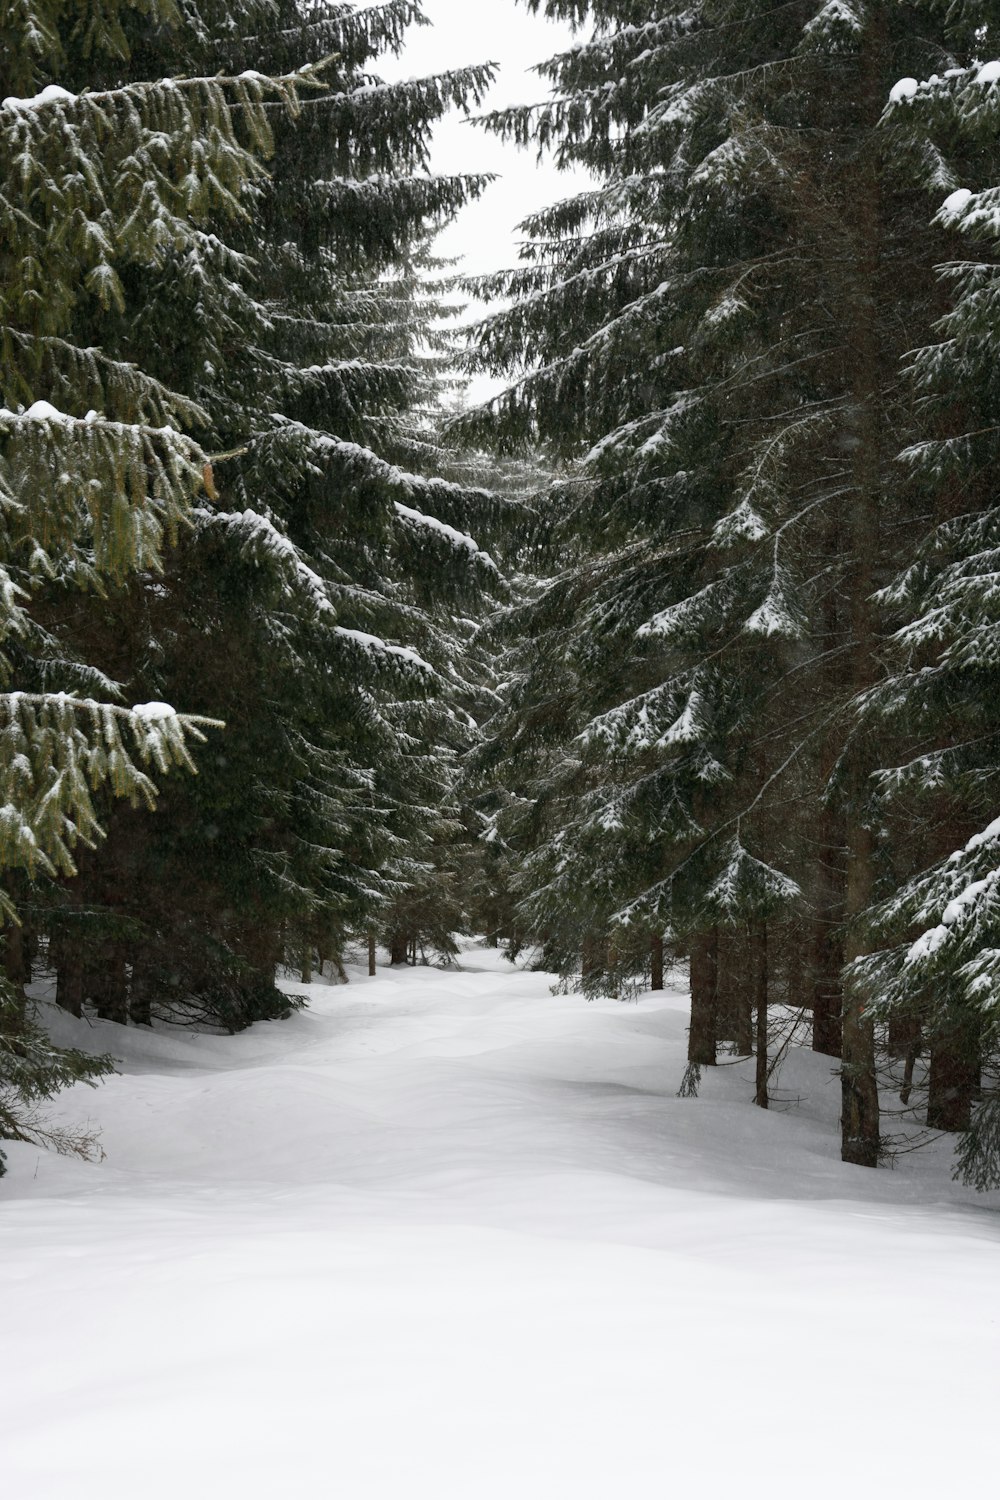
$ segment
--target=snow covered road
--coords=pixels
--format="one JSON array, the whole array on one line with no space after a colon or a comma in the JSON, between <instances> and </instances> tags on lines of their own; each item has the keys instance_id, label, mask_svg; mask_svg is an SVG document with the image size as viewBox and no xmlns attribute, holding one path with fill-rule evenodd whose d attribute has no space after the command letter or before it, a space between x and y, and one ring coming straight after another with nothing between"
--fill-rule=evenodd
<instances>
[{"instance_id":1,"label":"snow covered road","mask_svg":"<svg viewBox=\"0 0 1000 1500\"><path fill-rule=\"evenodd\" d=\"M683 1067L687 1002L679 991L625 1005L551 995L548 977L516 971L493 952L472 950L461 973L422 968L311 990L308 1011L231 1039L84 1026L88 1044L123 1056L123 1076L62 1098L61 1116L99 1123L107 1160L85 1165L14 1145L0 1190L0 1276L3 1288L0 1443L3 1500L425 1500L595 1500L599 1497L792 1493L866 1500L899 1490L918 1500L990 1485L1000 1372L1000 1219L997 1194L982 1199L950 1183L948 1150L934 1147L878 1174L842 1166L837 1158L837 1087L825 1058L793 1056L782 1084L802 1101L792 1113L754 1111L746 1069L717 1069L696 1101L675 1098Z\"/></svg>"}]
</instances>

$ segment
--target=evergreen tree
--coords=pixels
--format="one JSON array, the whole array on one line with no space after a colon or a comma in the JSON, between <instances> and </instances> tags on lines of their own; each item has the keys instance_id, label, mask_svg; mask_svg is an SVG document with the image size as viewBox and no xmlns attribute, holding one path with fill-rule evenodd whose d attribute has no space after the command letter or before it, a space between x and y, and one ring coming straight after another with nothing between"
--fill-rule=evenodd
<instances>
[{"instance_id":1,"label":"evergreen tree","mask_svg":"<svg viewBox=\"0 0 1000 1500\"><path fill-rule=\"evenodd\" d=\"M209 480L210 457L191 433L205 422L198 405L140 365L114 357L75 336L80 319L98 323L126 313L130 272L152 269L197 244L208 220L234 216L273 144L268 105L294 110L313 70L292 78L196 76L75 91L50 79L67 68L70 49L94 67L124 51L129 4L68 5L59 0L29 0L4 14L0 117L3 243L0 255L0 504L2 508L0 628L5 804L0 845L8 975L0 1002L0 1132L9 1136L33 1134L33 1104L73 1078L100 1077L108 1062L47 1044L20 989L27 954L13 900L27 884L75 874L78 849L100 839L99 794L152 806L156 791L149 773L193 767L187 747L207 720L181 715L160 699L124 707L118 687L85 653L68 653L36 601L48 588L102 595L138 573L156 573ZM172 5L141 4L144 19L165 22L176 14Z\"/></svg>"},{"instance_id":2,"label":"evergreen tree","mask_svg":"<svg viewBox=\"0 0 1000 1500\"><path fill-rule=\"evenodd\" d=\"M335 55L296 121L276 115L271 175L254 183L243 223L219 224L136 282L136 307L104 336L104 346L169 378L206 412L215 452L210 493L164 580L142 578L118 593L102 616L50 602L59 629L95 642L106 671L138 693L214 705L228 732L202 760L199 782L171 789L167 817L151 830L119 815L108 843L47 921L56 932L85 931L92 957L66 957L78 969L62 988L117 1019L149 1017L151 1003L233 1027L288 1009L274 985L275 966L337 957L348 934L383 921L392 902L418 899L446 831L463 710L462 646L450 618L500 582L495 565L469 534L500 523L504 507L476 487L430 477L438 460L431 413L442 377L439 320L447 309L448 287L427 282L425 238L485 185L483 179L435 178L425 171L430 130L445 109L479 97L488 68L390 87L372 78L370 65L420 18L417 6L260 5L233 17L224 6L186 6L183 24L132 25L126 55L107 64L112 75L225 67L236 75L291 71ZM101 993L110 966L117 976L114 996Z\"/></svg>"},{"instance_id":3,"label":"evergreen tree","mask_svg":"<svg viewBox=\"0 0 1000 1500\"><path fill-rule=\"evenodd\" d=\"M521 267L476 287L480 295L513 299L476 334L481 365L522 376L474 425L510 444L548 438L578 467L554 497L560 568L528 618L536 640L511 713L542 760L531 798L535 827L522 907L539 935L561 931L564 956L587 943L605 965L611 929L668 930L692 951L692 1063L713 1062L722 1018L717 960L719 923L744 925L799 907L785 938L812 953L787 955L786 975L807 973L819 1047L842 1052L844 1158L874 1166L880 1138L873 1021L856 982L841 999L841 969L864 949L863 914L894 878L869 783L879 752L855 701L879 678L879 627L872 598L908 558L924 509L895 454L920 431L917 403L900 370L903 354L927 335L946 304L933 268L955 242L952 224L927 225L942 194L958 184L941 151L881 116L899 72L944 69L993 25L992 7L864 4L599 3L529 0L529 8L593 27L592 37L542 69L554 86L550 102L490 117L490 128L592 170L597 186L528 220Z\"/></svg>"},{"instance_id":4,"label":"evergreen tree","mask_svg":"<svg viewBox=\"0 0 1000 1500\"><path fill-rule=\"evenodd\" d=\"M996 594L997 516L994 492L996 379L997 187L1000 165L996 148L1000 65L987 61L920 84L909 78L898 81L889 118L918 141L934 145L961 184L940 201L938 220L963 232L973 256L940 267L953 304L936 328L937 339L915 353L909 373L922 399L922 438L902 456L933 522L907 566L882 595L882 606L895 629L888 676L867 697L862 708L899 759L880 770L877 780L893 842L908 850L903 878L872 914L871 927L885 946L858 965L876 1008L905 1045L904 1102L909 1104L917 1055L928 1052L927 1121L933 1128L968 1132L960 1149L960 1170L980 1187L1000 1182L995 1079L1000 1048L994 1003L999 915L994 891L997 844Z\"/></svg>"}]
</instances>

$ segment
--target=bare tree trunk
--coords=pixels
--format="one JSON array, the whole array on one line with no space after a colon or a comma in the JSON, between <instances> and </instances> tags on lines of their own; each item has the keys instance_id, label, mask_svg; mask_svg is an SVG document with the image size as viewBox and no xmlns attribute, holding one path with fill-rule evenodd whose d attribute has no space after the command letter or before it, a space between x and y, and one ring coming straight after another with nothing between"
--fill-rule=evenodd
<instances>
[{"instance_id":1,"label":"bare tree trunk","mask_svg":"<svg viewBox=\"0 0 1000 1500\"><path fill-rule=\"evenodd\" d=\"M311 946L307 944L303 948L301 958L301 983L306 984L311 984L313 976L312 963L313 954Z\"/></svg>"},{"instance_id":2,"label":"bare tree trunk","mask_svg":"<svg viewBox=\"0 0 1000 1500\"><path fill-rule=\"evenodd\" d=\"M691 992L691 1016L688 1047L688 1062L700 1066L716 1066L718 1016L718 928L714 927L706 933L698 934L692 938L690 948Z\"/></svg>"},{"instance_id":3,"label":"bare tree trunk","mask_svg":"<svg viewBox=\"0 0 1000 1500\"><path fill-rule=\"evenodd\" d=\"M152 987L149 981L143 954L141 950L133 956L129 994L129 1017L132 1025L152 1026Z\"/></svg>"},{"instance_id":4,"label":"bare tree trunk","mask_svg":"<svg viewBox=\"0 0 1000 1500\"><path fill-rule=\"evenodd\" d=\"M866 1011L864 998L855 985L849 985L845 992L841 1078L842 1096L842 1159L852 1164L873 1168L877 1166L880 1142L879 1104L876 1072L874 1023ZM873 840L870 830L853 817L849 829L849 863L847 893L848 920L857 919L870 905L872 885ZM854 926L848 929L845 957L849 963L865 951Z\"/></svg>"},{"instance_id":5,"label":"bare tree trunk","mask_svg":"<svg viewBox=\"0 0 1000 1500\"><path fill-rule=\"evenodd\" d=\"M884 410L886 372L878 320L882 243L884 231L877 129L884 105L885 87L890 61L885 7L873 7L862 42L857 154L850 187L855 242L848 299L848 351L853 365L853 493L848 502L848 539L847 578L853 646L851 688L857 694L870 687L876 672L877 633L874 617L875 566L881 552L880 517L886 468ZM880 1133L874 1026L857 983L847 982L844 999L842 1069L842 1160L873 1169L878 1164ZM848 966L867 951L859 920L871 904L874 890L874 838L865 821L867 780L862 748L854 745L847 789L846 823L847 871L845 894L845 961Z\"/></svg>"},{"instance_id":6,"label":"bare tree trunk","mask_svg":"<svg viewBox=\"0 0 1000 1500\"><path fill-rule=\"evenodd\" d=\"M746 963L746 955L743 949L744 936L741 931L738 939L740 951L732 952L731 961L733 1002L735 1006L735 1040L738 1052L742 1056L748 1057L753 1054L755 1038L754 1025L754 1009L756 1002L755 977L751 966Z\"/></svg>"},{"instance_id":7,"label":"bare tree trunk","mask_svg":"<svg viewBox=\"0 0 1000 1500\"><path fill-rule=\"evenodd\" d=\"M664 945L662 936L654 933L651 938L651 990L661 992L664 988Z\"/></svg>"},{"instance_id":8,"label":"bare tree trunk","mask_svg":"<svg viewBox=\"0 0 1000 1500\"><path fill-rule=\"evenodd\" d=\"M751 964L756 1035L755 1104L766 1110L769 1106L768 1083L768 1009L769 987L768 956L768 935L766 922L754 923L751 939Z\"/></svg>"},{"instance_id":9,"label":"bare tree trunk","mask_svg":"<svg viewBox=\"0 0 1000 1500\"><path fill-rule=\"evenodd\" d=\"M404 931L397 930L392 933L390 944L390 965L395 966L406 964L408 957L409 943L408 936Z\"/></svg>"},{"instance_id":10,"label":"bare tree trunk","mask_svg":"<svg viewBox=\"0 0 1000 1500\"><path fill-rule=\"evenodd\" d=\"M824 811L820 829L821 847L818 864L819 890L815 923L812 971L813 1051L840 1058L842 1049L842 1017L843 1003L842 972L844 961L843 930L844 902L844 877L840 862L843 857L843 850L837 837L838 820Z\"/></svg>"},{"instance_id":11,"label":"bare tree trunk","mask_svg":"<svg viewBox=\"0 0 1000 1500\"><path fill-rule=\"evenodd\" d=\"M931 1040L927 1123L930 1128L951 1132L967 1131L971 1125L973 1101L979 1091L981 1066L977 1040L968 1028L955 1027Z\"/></svg>"},{"instance_id":12,"label":"bare tree trunk","mask_svg":"<svg viewBox=\"0 0 1000 1500\"><path fill-rule=\"evenodd\" d=\"M3 930L4 947L3 960L6 977L15 985L23 985L30 981L30 966L28 961L24 927L9 917Z\"/></svg>"},{"instance_id":13,"label":"bare tree trunk","mask_svg":"<svg viewBox=\"0 0 1000 1500\"><path fill-rule=\"evenodd\" d=\"M596 975L606 972L609 965L609 954L606 940L596 936L589 935L583 940L581 958L581 976L584 981Z\"/></svg>"},{"instance_id":14,"label":"bare tree trunk","mask_svg":"<svg viewBox=\"0 0 1000 1500\"><path fill-rule=\"evenodd\" d=\"M916 1017L901 1015L894 1012L890 1014L888 1028L888 1054L895 1059L904 1059L908 1057L915 1042L919 1042L921 1031L920 1021Z\"/></svg>"},{"instance_id":15,"label":"bare tree trunk","mask_svg":"<svg viewBox=\"0 0 1000 1500\"><path fill-rule=\"evenodd\" d=\"M369 977L375 977L377 972L376 959L377 955L376 944L376 936L374 930L369 929L368 936L368 971Z\"/></svg>"},{"instance_id":16,"label":"bare tree trunk","mask_svg":"<svg viewBox=\"0 0 1000 1500\"><path fill-rule=\"evenodd\" d=\"M62 939L57 947L56 964L56 1001L58 1006L78 1018L83 1014L84 980L84 966L82 956L78 949L72 948Z\"/></svg>"},{"instance_id":17,"label":"bare tree trunk","mask_svg":"<svg viewBox=\"0 0 1000 1500\"><path fill-rule=\"evenodd\" d=\"M915 1034L907 1051L905 1058L903 1078L899 1096L901 1102L904 1106L908 1105L911 1097L913 1079L916 1062L922 1050L922 1033L918 1022Z\"/></svg>"},{"instance_id":18,"label":"bare tree trunk","mask_svg":"<svg viewBox=\"0 0 1000 1500\"><path fill-rule=\"evenodd\" d=\"M100 964L93 972L93 984L98 1018L126 1025L129 1017L129 1005L126 954L124 946L119 943L111 943L102 946Z\"/></svg>"}]
</instances>

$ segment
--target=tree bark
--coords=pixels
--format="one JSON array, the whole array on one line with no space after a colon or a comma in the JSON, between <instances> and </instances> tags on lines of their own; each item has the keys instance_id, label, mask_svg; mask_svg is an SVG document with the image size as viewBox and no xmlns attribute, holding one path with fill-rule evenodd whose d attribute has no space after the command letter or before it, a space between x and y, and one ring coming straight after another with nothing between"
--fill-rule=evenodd
<instances>
[{"instance_id":1,"label":"tree bark","mask_svg":"<svg viewBox=\"0 0 1000 1500\"><path fill-rule=\"evenodd\" d=\"M714 927L706 933L698 934L692 938L690 949L691 989L691 1016L688 1047L688 1062L700 1066L716 1066L718 1018L718 928Z\"/></svg>"},{"instance_id":2,"label":"tree bark","mask_svg":"<svg viewBox=\"0 0 1000 1500\"><path fill-rule=\"evenodd\" d=\"M584 981L606 970L608 959L606 943L599 938L589 934L583 941L581 957L581 976Z\"/></svg>"},{"instance_id":3,"label":"tree bark","mask_svg":"<svg viewBox=\"0 0 1000 1500\"><path fill-rule=\"evenodd\" d=\"M368 933L368 971L369 977L375 977L377 970L376 959L377 955L376 944L376 936L374 930L370 929Z\"/></svg>"},{"instance_id":4,"label":"tree bark","mask_svg":"<svg viewBox=\"0 0 1000 1500\"><path fill-rule=\"evenodd\" d=\"M664 944L662 936L654 933L651 938L651 991L660 991L664 990Z\"/></svg>"},{"instance_id":5,"label":"tree bark","mask_svg":"<svg viewBox=\"0 0 1000 1500\"><path fill-rule=\"evenodd\" d=\"M811 988L813 1019L812 1049L824 1055L840 1057L842 1050L842 1021L843 1001L842 972L844 961L843 923L844 909L843 873L840 863L843 857L842 843L837 837L838 820L824 810L820 828L821 848L818 863L818 912L815 920Z\"/></svg>"},{"instance_id":6,"label":"tree bark","mask_svg":"<svg viewBox=\"0 0 1000 1500\"><path fill-rule=\"evenodd\" d=\"M99 966L95 968L93 975L93 986L98 1018L126 1025L129 1017L129 1003L125 948L117 942L103 946Z\"/></svg>"},{"instance_id":7,"label":"tree bark","mask_svg":"<svg viewBox=\"0 0 1000 1500\"><path fill-rule=\"evenodd\" d=\"M84 966L82 956L78 950L71 950L68 944L61 944L56 966L56 1001L58 1006L78 1018L83 1014L84 979Z\"/></svg>"},{"instance_id":8,"label":"tree bark","mask_svg":"<svg viewBox=\"0 0 1000 1500\"><path fill-rule=\"evenodd\" d=\"M856 695L867 689L875 678L877 634L874 616L875 566L881 550L880 513L886 467L884 417L886 378L878 318L881 283L881 248L884 231L877 131L884 104L889 55L885 8L874 6L862 44L857 146L850 195L855 246L848 299L847 352L852 365L854 493L848 504L849 553L846 572L852 639L852 690ZM842 1041L842 1160L870 1168L877 1167L880 1143L874 1026L856 983L845 986ZM866 822L867 769L860 746L854 745L848 782L846 816L847 874L845 892L845 961L847 965L867 951L860 929L860 918L870 905L874 890L874 838Z\"/></svg>"},{"instance_id":9,"label":"tree bark","mask_svg":"<svg viewBox=\"0 0 1000 1500\"><path fill-rule=\"evenodd\" d=\"M735 1007L735 1040L738 1052L741 1056L748 1057L754 1053L755 1038L754 1017L757 996L754 971L743 961L737 961L737 955L731 951L731 980L733 1003ZM766 938L765 934L765 962L766 966ZM742 948L742 933L739 941Z\"/></svg>"},{"instance_id":10,"label":"tree bark","mask_svg":"<svg viewBox=\"0 0 1000 1500\"><path fill-rule=\"evenodd\" d=\"M152 987L149 980L141 951L133 956L129 994L129 1018L132 1025L152 1027Z\"/></svg>"},{"instance_id":11,"label":"tree bark","mask_svg":"<svg viewBox=\"0 0 1000 1500\"><path fill-rule=\"evenodd\" d=\"M842 1095L842 1161L871 1168L877 1167L880 1143L879 1103L875 1061L874 1021L867 1013L864 998L855 984L845 988L841 1077ZM847 918L855 923L870 904L873 880L873 835L856 814L851 818L848 833L849 862L847 888ZM849 926L844 956L848 963L866 951L864 943L859 940L856 926Z\"/></svg>"},{"instance_id":12,"label":"tree bark","mask_svg":"<svg viewBox=\"0 0 1000 1500\"><path fill-rule=\"evenodd\" d=\"M973 1101L980 1089L981 1069L978 1041L968 1028L955 1027L931 1040L927 1123L930 1128L951 1132L967 1131L971 1126Z\"/></svg>"},{"instance_id":13,"label":"tree bark","mask_svg":"<svg viewBox=\"0 0 1000 1500\"><path fill-rule=\"evenodd\" d=\"M4 946L3 960L6 977L15 985L24 985L30 981L30 965L28 959L28 948L24 927L9 918L3 930Z\"/></svg>"},{"instance_id":14,"label":"tree bark","mask_svg":"<svg viewBox=\"0 0 1000 1500\"><path fill-rule=\"evenodd\" d=\"M408 935L403 931L397 930L392 933L390 944L390 965L395 966L406 964L408 960L409 944Z\"/></svg>"},{"instance_id":15,"label":"tree bark","mask_svg":"<svg viewBox=\"0 0 1000 1500\"><path fill-rule=\"evenodd\" d=\"M768 952L768 934L766 922L754 923L751 939L751 963L755 1028L756 1033L755 1104L764 1109L769 1108L768 1081L768 1009L769 987Z\"/></svg>"},{"instance_id":16,"label":"tree bark","mask_svg":"<svg viewBox=\"0 0 1000 1500\"><path fill-rule=\"evenodd\" d=\"M897 1014L893 1012L889 1016L887 1049L890 1056L896 1059L904 1059L908 1057L915 1043L919 1043L921 1032L921 1023L916 1017Z\"/></svg>"}]
</instances>

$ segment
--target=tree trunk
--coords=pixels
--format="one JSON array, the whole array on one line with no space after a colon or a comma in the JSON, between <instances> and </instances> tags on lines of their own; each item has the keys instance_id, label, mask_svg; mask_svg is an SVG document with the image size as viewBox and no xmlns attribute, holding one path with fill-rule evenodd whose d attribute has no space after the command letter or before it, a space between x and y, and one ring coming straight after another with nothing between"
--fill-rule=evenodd
<instances>
[{"instance_id":1,"label":"tree trunk","mask_svg":"<svg viewBox=\"0 0 1000 1500\"><path fill-rule=\"evenodd\" d=\"M126 952L121 944L114 943L103 946L99 968L94 969L93 984L97 1015L102 1019L125 1025L129 1017L129 1004L126 959Z\"/></svg>"},{"instance_id":2,"label":"tree trunk","mask_svg":"<svg viewBox=\"0 0 1000 1500\"><path fill-rule=\"evenodd\" d=\"M301 983L306 984L311 984L313 979L312 958L313 960L312 948L308 945L303 948L301 958Z\"/></svg>"},{"instance_id":3,"label":"tree trunk","mask_svg":"<svg viewBox=\"0 0 1000 1500\"><path fill-rule=\"evenodd\" d=\"M916 1032L906 1053L903 1077L900 1093L900 1102L905 1106L909 1105L916 1061L920 1055L923 1041L921 1028L918 1023Z\"/></svg>"},{"instance_id":4,"label":"tree trunk","mask_svg":"<svg viewBox=\"0 0 1000 1500\"><path fill-rule=\"evenodd\" d=\"M837 837L839 821L824 811L820 831L821 847L818 864L819 889L814 934L811 992L813 1019L812 1049L824 1055L840 1057L842 1050L842 1017L843 1003L842 972L844 961L843 924L844 908L843 873L840 862L843 858L842 843Z\"/></svg>"},{"instance_id":5,"label":"tree trunk","mask_svg":"<svg viewBox=\"0 0 1000 1500\"><path fill-rule=\"evenodd\" d=\"M842 1161L871 1168L877 1167L880 1141L878 1088L875 1065L875 1043L874 1022L867 1013L864 998L855 984L845 989L841 1078L842 1094ZM855 924L849 928L844 957L848 963L866 951L858 936L856 922L870 904L873 880L873 836L856 815L851 818L848 834L849 859L847 889L847 918Z\"/></svg>"},{"instance_id":6,"label":"tree trunk","mask_svg":"<svg viewBox=\"0 0 1000 1500\"><path fill-rule=\"evenodd\" d=\"M664 990L664 944L662 936L658 934L654 934L651 939L651 991L660 991Z\"/></svg>"},{"instance_id":7,"label":"tree trunk","mask_svg":"<svg viewBox=\"0 0 1000 1500\"><path fill-rule=\"evenodd\" d=\"M403 931L397 930L392 933L390 944L390 965L395 966L406 964L408 959L409 942L408 935Z\"/></svg>"},{"instance_id":8,"label":"tree trunk","mask_svg":"<svg viewBox=\"0 0 1000 1500\"><path fill-rule=\"evenodd\" d=\"M152 1027L152 989L141 951L133 956L129 994L129 1019L133 1025Z\"/></svg>"},{"instance_id":9,"label":"tree trunk","mask_svg":"<svg viewBox=\"0 0 1000 1500\"><path fill-rule=\"evenodd\" d=\"M691 1016L688 1047L688 1062L698 1066L716 1066L718 1016L718 928L714 927L706 933L699 934L692 938L690 948L691 994Z\"/></svg>"},{"instance_id":10,"label":"tree trunk","mask_svg":"<svg viewBox=\"0 0 1000 1500\"><path fill-rule=\"evenodd\" d=\"M878 315L881 290L881 251L884 229L881 196L881 148L877 138L890 62L885 7L873 7L862 43L857 147L849 188L854 242L853 264L848 268L847 351L852 367L853 492L847 506L849 550L846 571L852 642L850 689L857 695L870 687L876 676L877 631L873 613L877 558L881 556L880 510L888 460L883 406L887 379L897 379L895 369L885 370ZM851 981L844 990L842 1064L842 1160L870 1168L877 1167L880 1144L874 1025L859 987ZM874 894L874 837L865 822L868 780L863 747L855 744L848 778L846 816L847 874L845 892L845 960L847 965L867 951L859 921L870 905Z\"/></svg>"},{"instance_id":11,"label":"tree trunk","mask_svg":"<svg viewBox=\"0 0 1000 1500\"><path fill-rule=\"evenodd\" d=\"M81 952L71 949L68 944L60 942L56 966L56 1001L58 1006L78 1018L83 1014L84 979L84 966Z\"/></svg>"},{"instance_id":12,"label":"tree trunk","mask_svg":"<svg viewBox=\"0 0 1000 1500\"><path fill-rule=\"evenodd\" d=\"M3 961L6 977L15 985L24 985L30 981L30 971L25 930L22 926L9 917L3 929L4 947Z\"/></svg>"},{"instance_id":13,"label":"tree trunk","mask_svg":"<svg viewBox=\"0 0 1000 1500\"><path fill-rule=\"evenodd\" d=\"M768 1009L769 987L768 956L768 935L766 922L754 923L751 938L751 964L753 999L756 1035L755 1104L764 1109L769 1108L768 1081Z\"/></svg>"},{"instance_id":14,"label":"tree trunk","mask_svg":"<svg viewBox=\"0 0 1000 1500\"><path fill-rule=\"evenodd\" d=\"M978 1041L969 1028L955 1027L931 1040L927 1123L930 1128L951 1132L967 1131L971 1125L973 1101L979 1091L981 1066Z\"/></svg>"},{"instance_id":15,"label":"tree trunk","mask_svg":"<svg viewBox=\"0 0 1000 1500\"><path fill-rule=\"evenodd\" d=\"M890 1014L888 1026L888 1051L891 1058L904 1059L909 1056L915 1043L919 1043L921 1032L921 1023L916 1017L903 1015L894 1012Z\"/></svg>"},{"instance_id":16,"label":"tree trunk","mask_svg":"<svg viewBox=\"0 0 1000 1500\"><path fill-rule=\"evenodd\" d=\"M607 944L600 938L589 935L583 940L581 959L581 977L585 981L595 975L606 971L608 964Z\"/></svg>"},{"instance_id":17,"label":"tree trunk","mask_svg":"<svg viewBox=\"0 0 1000 1500\"><path fill-rule=\"evenodd\" d=\"M755 986L755 975L745 961L745 956L733 953L731 961L733 1002L735 1006L735 1040L738 1052L741 1056L748 1057L753 1054L755 1041L754 1022L754 1011L757 1001L757 994ZM741 948L743 936L741 932L738 940Z\"/></svg>"},{"instance_id":18,"label":"tree trunk","mask_svg":"<svg viewBox=\"0 0 1000 1500\"><path fill-rule=\"evenodd\" d=\"M377 970L376 959L377 955L376 944L376 936L374 930L370 929L368 933L368 971L369 977L375 977Z\"/></svg>"}]
</instances>

